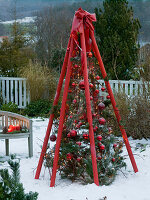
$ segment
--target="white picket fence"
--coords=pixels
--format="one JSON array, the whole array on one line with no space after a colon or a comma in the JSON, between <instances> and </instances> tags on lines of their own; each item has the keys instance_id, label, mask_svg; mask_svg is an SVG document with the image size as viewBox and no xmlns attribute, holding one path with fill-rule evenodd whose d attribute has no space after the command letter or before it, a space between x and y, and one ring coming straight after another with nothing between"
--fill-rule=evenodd
<instances>
[{"instance_id":1,"label":"white picket fence","mask_svg":"<svg viewBox=\"0 0 150 200\"><path fill-rule=\"evenodd\" d=\"M30 95L29 90L27 86L26 79L24 78L20 78L4 77L0 77L0 98L1 96L4 104L7 103L12 102L18 105L19 108L25 108L28 102L29 103L30 101Z\"/></svg>"},{"instance_id":2,"label":"white picket fence","mask_svg":"<svg viewBox=\"0 0 150 200\"><path fill-rule=\"evenodd\" d=\"M3 103L7 103L12 102L17 104L19 108L25 108L28 102L29 103L30 101L30 94L29 90L27 86L27 83L25 78L16 78L4 77L0 77L0 96L2 96L3 102ZM129 96L143 95L143 82L141 81L136 81L114 80L109 80L113 93L121 91L122 92ZM102 86L104 86L105 85L103 80L101 80L99 81ZM149 85L146 85L146 90L148 90ZM100 92L100 94L104 94L102 93Z\"/></svg>"}]
</instances>

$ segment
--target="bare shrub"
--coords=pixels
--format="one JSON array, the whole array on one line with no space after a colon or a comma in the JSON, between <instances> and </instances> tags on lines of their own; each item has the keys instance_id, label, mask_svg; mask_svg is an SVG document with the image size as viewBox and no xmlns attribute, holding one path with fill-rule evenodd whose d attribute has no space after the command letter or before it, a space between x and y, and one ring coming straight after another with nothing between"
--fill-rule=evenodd
<instances>
[{"instance_id":1,"label":"bare shrub","mask_svg":"<svg viewBox=\"0 0 150 200\"><path fill-rule=\"evenodd\" d=\"M30 62L27 66L22 68L20 71L20 76L26 78L30 89L30 97L31 101L35 101L41 99L48 99L51 101L52 101L55 94L57 83L58 78L55 70L53 69L48 68L47 66L43 66L39 63L35 62L37 63Z\"/></svg>"}]
</instances>

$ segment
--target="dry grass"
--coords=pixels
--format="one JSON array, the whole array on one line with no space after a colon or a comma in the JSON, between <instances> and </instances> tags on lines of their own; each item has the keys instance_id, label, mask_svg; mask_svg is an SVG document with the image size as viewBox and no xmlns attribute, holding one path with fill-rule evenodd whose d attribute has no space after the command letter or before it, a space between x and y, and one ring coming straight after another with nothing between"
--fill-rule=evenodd
<instances>
[{"instance_id":1,"label":"dry grass","mask_svg":"<svg viewBox=\"0 0 150 200\"><path fill-rule=\"evenodd\" d=\"M20 71L20 76L26 78L30 89L30 95L31 101L35 101L41 99L48 99L51 101L53 100L55 93L57 85L57 81L58 79L56 71L52 69L50 69L46 66L41 66L41 64L36 62L37 63L30 62L27 66L22 68Z\"/></svg>"}]
</instances>

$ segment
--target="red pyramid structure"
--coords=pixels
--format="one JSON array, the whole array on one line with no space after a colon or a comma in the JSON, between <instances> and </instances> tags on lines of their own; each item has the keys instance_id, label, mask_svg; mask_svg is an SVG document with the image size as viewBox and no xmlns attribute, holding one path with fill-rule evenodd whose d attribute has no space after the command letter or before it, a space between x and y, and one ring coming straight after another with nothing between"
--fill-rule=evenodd
<instances>
[{"instance_id":1,"label":"red pyramid structure","mask_svg":"<svg viewBox=\"0 0 150 200\"><path fill-rule=\"evenodd\" d=\"M58 131L56 144L55 151L52 174L50 186L51 187L55 186L55 181L59 156L59 149L60 149L63 126L65 114L66 104L67 99L70 80L72 65L71 57L74 57L75 46L78 46L81 52L81 61L84 79L85 89L86 103L87 115L89 126L89 131L90 145L92 162L94 182L97 185L99 185L97 166L96 158L96 154L93 129L91 108L90 97L87 64L87 56L92 50L99 64L102 75L105 82L105 85L109 94L110 98L122 135L133 167L135 174L138 170L131 148L127 136L126 132L124 128L121 124L121 119L118 108L117 108L113 93L107 77L107 74L104 67L96 42L94 35L94 27L92 22L96 21L95 14L91 14L79 8L76 12L73 21L72 28L64 61L55 97L54 101L53 106L57 106L64 79L65 78L65 83L62 101L60 116ZM45 155L49 138L53 123L54 115L53 112L50 117L45 137L40 157L38 165L36 172L35 179L39 179L40 174L43 162L44 155ZM79 46L77 39L79 34L80 36L81 46ZM65 77L66 73L66 79Z\"/></svg>"}]
</instances>

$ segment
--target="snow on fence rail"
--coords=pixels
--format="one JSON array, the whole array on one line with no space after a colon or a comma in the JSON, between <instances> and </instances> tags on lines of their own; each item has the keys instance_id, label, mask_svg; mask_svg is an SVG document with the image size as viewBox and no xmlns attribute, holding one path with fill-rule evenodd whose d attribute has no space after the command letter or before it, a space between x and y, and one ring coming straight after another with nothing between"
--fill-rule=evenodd
<instances>
[{"instance_id":1,"label":"snow on fence rail","mask_svg":"<svg viewBox=\"0 0 150 200\"><path fill-rule=\"evenodd\" d=\"M24 78L20 78L4 77L0 77L0 97L2 97L2 100L4 104L7 103L12 102L18 105L19 108L25 108L27 104L28 103L30 102L30 98L29 91L27 87L26 79Z\"/></svg>"},{"instance_id":2,"label":"snow on fence rail","mask_svg":"<svg viewBox=\"0 0 150 200\"><path fill-rule=\"evenodd\" d=\"M7 103L12 102L17 104L19 108L25 108L28 102L29 103L30 101L30 93L27 86L26 79L24 78L16 78L4 77L0 77L0 97L2 97L3 103ZM127 96L131 96L142 95L143 93L143 82L141 81L136 81L128 80L130 81L120 80L109 80L113 93L118 92L122 92L126 94ZM104 80L101 80L99 81L102 86L104 86ZM145 84L145 89L148 90L149 85L147 84L146 86ZM103 95L101 92L99 93L102 95Z\"/></svg>"}]
</instances>

